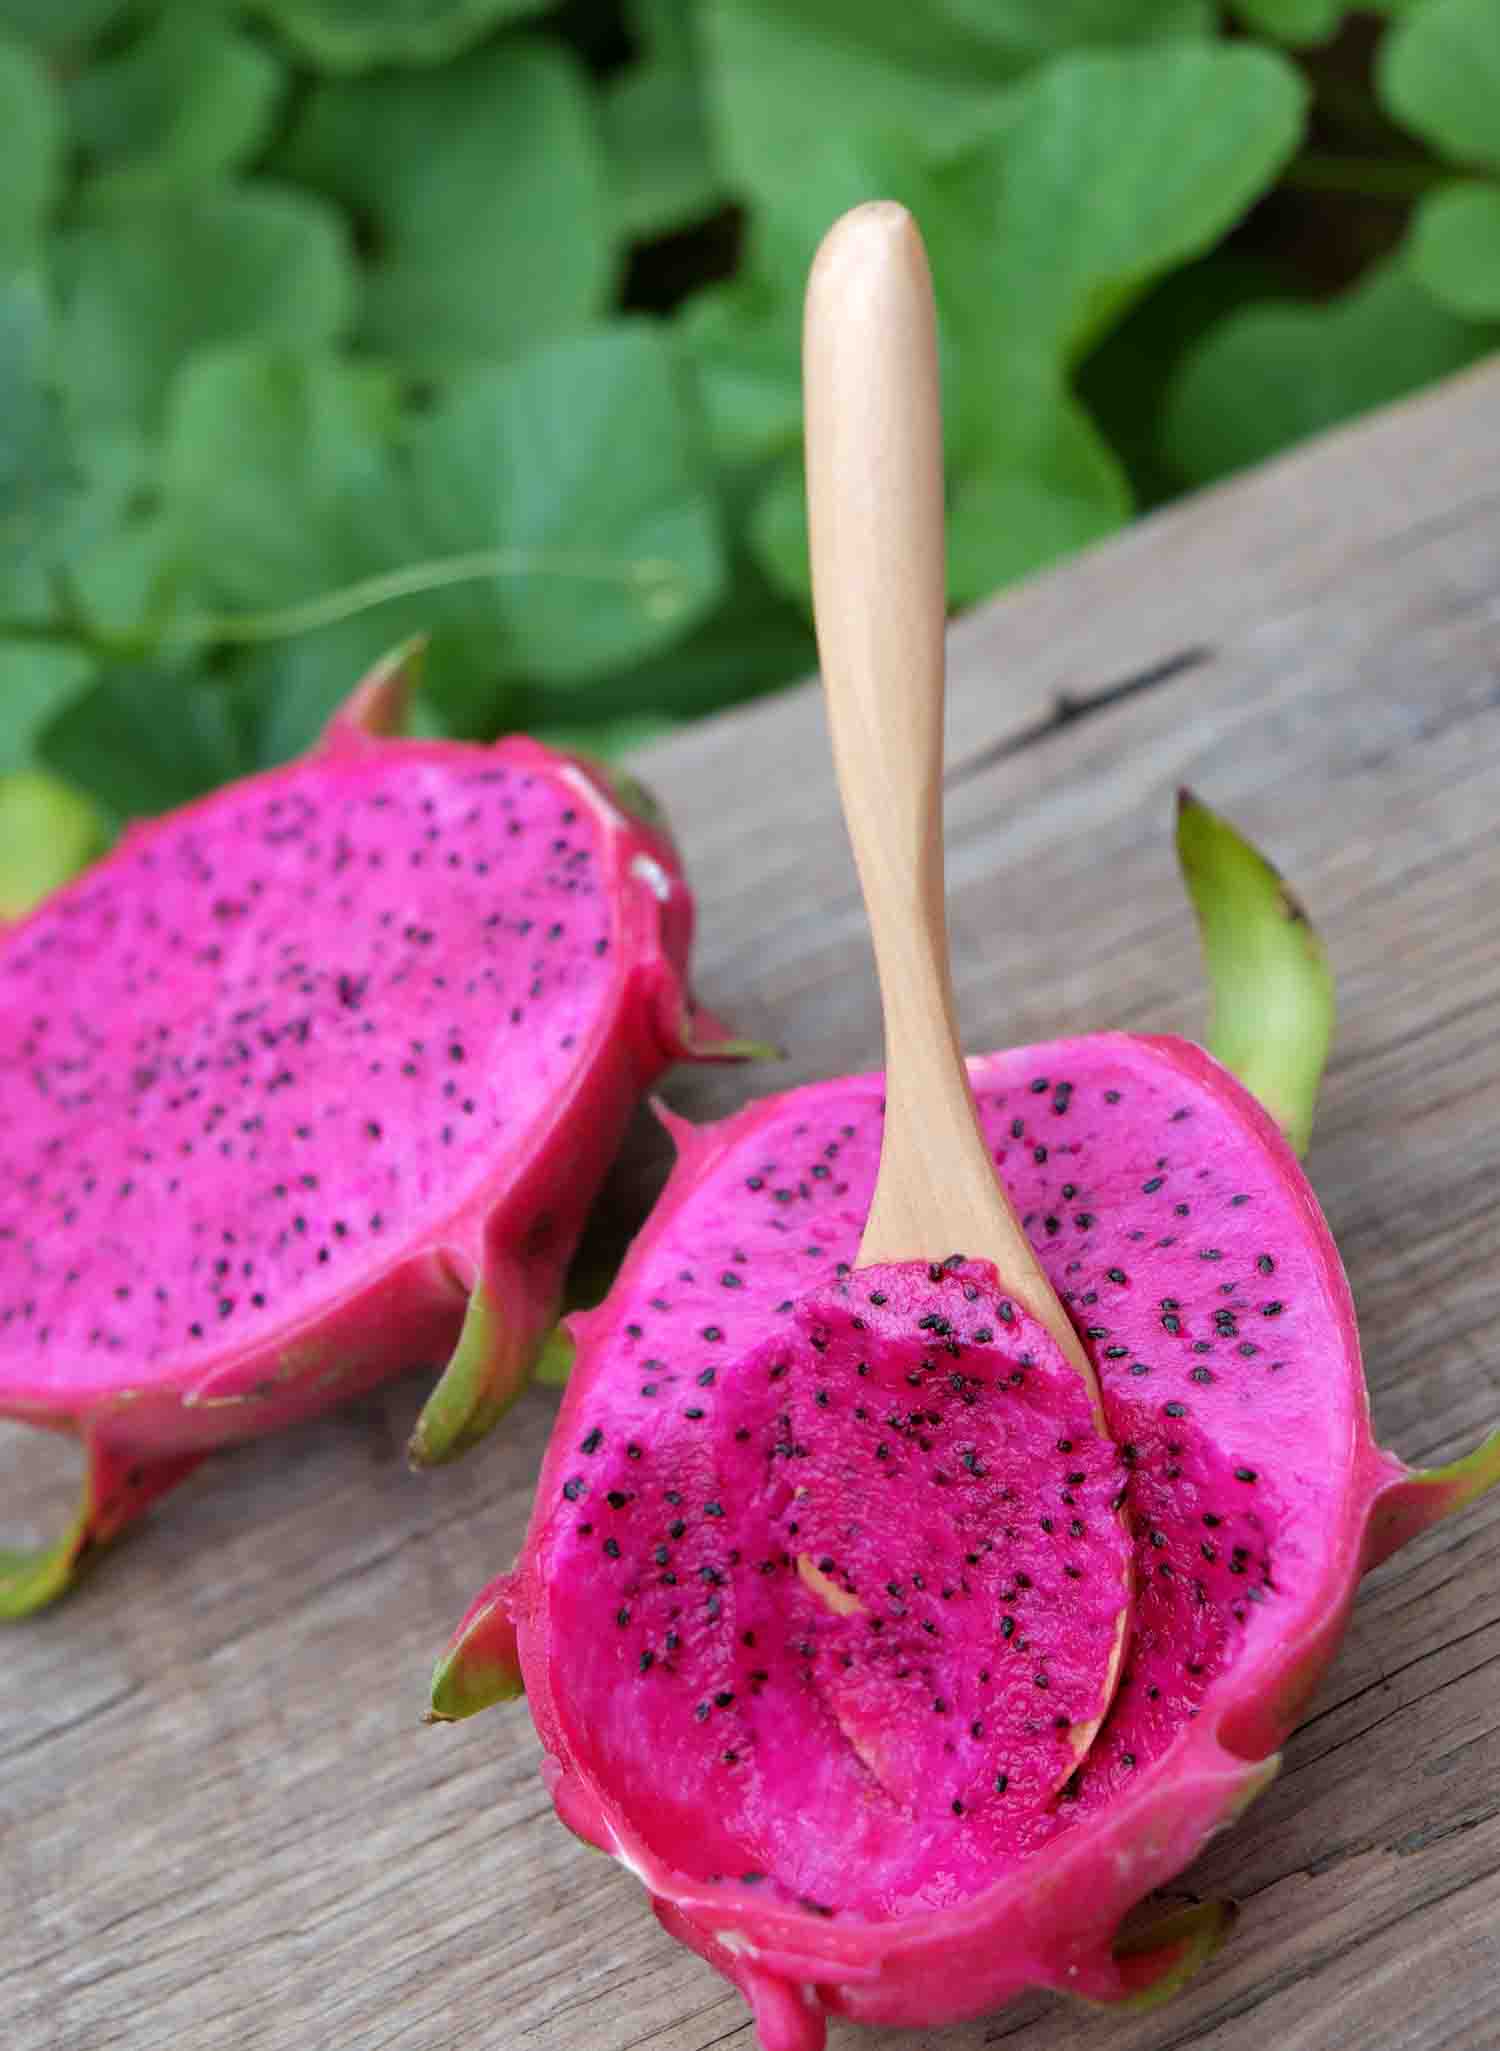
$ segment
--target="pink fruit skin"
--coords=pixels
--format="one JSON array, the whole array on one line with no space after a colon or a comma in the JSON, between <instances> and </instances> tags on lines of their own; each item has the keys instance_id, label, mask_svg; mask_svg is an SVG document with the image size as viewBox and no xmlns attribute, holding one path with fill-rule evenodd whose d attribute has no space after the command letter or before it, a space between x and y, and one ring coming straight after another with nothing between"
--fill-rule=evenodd
<instances>
[{"instance_id":1,"label":"pink fruit skin","mask_svg":"<svg viewBox=\"0 0 1500 2051\"><path fill-rule=\"evenodd\" d=\"M881 1919L854 1912L816 1915L760 1889L693 1871L696 1847L664 1845L651 1827L652 1757L608 1780L575 1717L575 1645L554 1630L554 1566L588 1504L566 1499L584 1437L600 1424L643 1430L634 1392L645 1354L692 1384L704 1316L722 1318L721 1386L797 1295L854 1259L879 1151L880 1077L850 1078L793 1091L700 1130L671 1119L680 1154L672 1179L604 1306L573 1321L579 1349L517 1569L490 1586L487 1656L519 1666L561 1820L641 1877L662 1925L737 1985L752 2005L764 2051L820 2051L828 2012L877 2024L929 2025L984 2014L1027 1987L1046 1987L1108 2004L1169 1983L1181 1944L1129 1958L1113 1949L1122 1915L1178 1872L1274 1775L1281 1744L1335 1653L1361 1573L1500 1475L1500 1435L1458 1468L1418 1476L1372 1442L1352 1304L1336 1248L1297 1161L1262 1108L1211 1057L1184 1041L1110 1034L995 1054L970 1064L983 1125L1014 1200L1097 1365L1112 1437L1136 1464L1131 1506L1137 1537L1134 1637L1116 1703L1050 1832L997 1858L993 1883L944 1907ZM739 1259L744 1280L727 1299L714 1285L726 1260ZM636 1472L645 1491L657 1448L648 1438Z\"/></svg>"},{"instance_id":2,"label":"pink fruit skin","mask_svg":"<svg viewBox=\"0 0 1500 2051\"><path fill-rule=\"evenodd\" d=\"M562 1274L636 1099L675 1059L713 1056L724 1030L686 995L694 905L669 838L623 807L598 769L521 737L486 746L382 738L402 678L389 666L367 678L311 757L241 783L127 833L117 850L0 937L0 1094L11 1160L0 1191L0 1413L79 1437L90 1454L88 1513L74 1536L77 1555L107 1539L215 1447L306 1418L399 1371L449 1356L477 1282L503 1321L502 1395L515 1392L555 1314ZM256 1044L252 1011L277 1003L287 974L252 985L280 935L226 937L220 961L179 995L171 957L156 1012L162 1034L192 1034L196 1000L213 1016L192 1057L155 1076L124 1028L110 1053L111 999L130 967L113 956L114 987L83 1021L76 993L89 989L90 948L131 917L165 928L178 907L209 942L235 926L200 900L232 906L267 856L261 822L300 809L331 846L345 832L361 866L359 917L321 904L306 930L307 980L288 1069L316 1061L347 1150L360 1145L353 1108L386 1146L419 1148L414 1191L357 1161L330 1177L327 1148L291 1145L296 1092L274 1099L276 1050ZM412 1023L443 1032L444 998L425 997L396 1020L383 1078L362 1075L349 1032L320 1055L364 1005L356 970L378 991L415 978L423 947L374 937L377 910L389 900L397 928L434 909L462 911L462 934L427 931L426 947L454 984L491 904L513 908L518 896L590 927L547 958L552 985L508 1045L494 1027L518 962L501 958L491 1018L467 989L466 1099L434 1075L403 1133L400 1058ZM48 1170L27 1184L29 1127L41 1162L87 1155L94 1186L137 1181L152 1208L135 1236L123 1211L92 1218L77 1264L94 1288L85 1317L119 1343L44 1347L37 1328L70 1314L64 1233L47 1234ZM192 1181L176 1207L161 1180L164 1149L211 1154L211 1132L242 1150L246 1101L271 1131L265 1166ZM97 1060L90 1086L115 1103L114 1123L46 1126L68 1062L55 1062L40 1094L32 1071L62 1037ZM413 862L425 844L409 822L433 817L464 846L462 875L450 885L387 884L368 873L409 859L394 820L405 802ZM230 1263L216 1318L212 1282L175 1272L224 1228L247 1240L287 1295L251 1310L253 1278ZM308 1257L295 1275L261 1229L267 1183L316 1166L319 1192L300 1198ZM505 855L537 838L473 826L481 802L504 788L530 827L571 835L570 854L512 880ZM446 1195L431 1139L461 1105L504 1136L459 1134L461 1164ZM153 1309L153 1283L205 1307L193 1344ZM212 979L244 968L243 1045L237 1054ZM379 1243L330 1211L366 1211L394 1189L396 1215ZM232 1117L183 1109L208 1089L222 1093ZM58 1010L42 1048L28 1025L45 998ZM126 1080L134 1063L153 1115L137 1120ZM561 1009L577 1044L551 1045L546 1019ZM592 880L569 899L568 858ZM234 1060L257 1087L235 1091ZM291 885L283 882L278 915L289 918ZM48 956L71 951L65 975Z\"/></svg>"}]
</instances>

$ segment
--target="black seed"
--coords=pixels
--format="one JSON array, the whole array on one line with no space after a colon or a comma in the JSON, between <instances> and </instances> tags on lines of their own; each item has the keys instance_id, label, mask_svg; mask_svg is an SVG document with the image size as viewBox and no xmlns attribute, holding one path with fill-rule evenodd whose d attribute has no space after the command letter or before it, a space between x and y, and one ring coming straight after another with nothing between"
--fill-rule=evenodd
<instances>
[{"instance_id":1,"label":"black seed","mask_svg":"<svg viewBox=\"0 0 1500 2051\"><path fill-rule=\"evenodd\" d=\"M592 1454L597 1452L603 1444L604 1436L600 1428L594 1427L581 1443L580 1451L586 1454Z\"/></svg>"}]
</instances>

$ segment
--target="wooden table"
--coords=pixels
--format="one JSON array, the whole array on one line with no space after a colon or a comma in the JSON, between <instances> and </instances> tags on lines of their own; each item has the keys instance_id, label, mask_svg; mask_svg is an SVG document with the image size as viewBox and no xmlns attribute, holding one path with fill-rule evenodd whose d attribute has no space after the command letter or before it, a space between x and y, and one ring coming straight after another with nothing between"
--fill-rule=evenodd
<instances>
[{"instance_id":1,"label":"wooden table","mask_svg":"<svg viewBox=\"0 0 1500 2051\"><path fill-rule=\"evenodd\" d=\"M1194 936L1170 855L1170 792L1186 780L1271 849L1303 889L1337 964L1344 1016L1310 1165L1352 1272L1381 1436L1414 1461L1455 1454L1500 1413L1500 371L1492 366L1155 519L968 617L953 633L950 865L960 1011L972 1047L1104 1025L1199 1030L1205 1009ZM554 1823L523 1707L436 1732L418 1727L429 1660L476 1586L512 1558L556 1399L537 1390L468 1464L424 1478L406 1472L401 1449L423 1391L410 1379L298 1433L212 1461L64 1606L0 1639L0 2041L12 2051L703 2051L753 2042L741 2000L659 1932L633 1880ZM1343 1654L1270 1793L1185 1876L1184 1891L1233 1893L1244 1907L1234 1939L1178 2002L1153 2017L1106 2019L1036 1997L985 2024L901 2037L832 2028L837 2049L1219 2051L1491 2051L1500 2041L1500 1500L1491 1499L1400 1556L1366 1583ZM783 1040L792 1056L772 1071L679 1073L665 1094L694 1117L726 1111L742 1094L876 1061L877 1008L815 695L807 690L682 733L641 760L675 817L702 903L701 990L745 1031ZM0 1449L4 1533L61 1523L74 1485L65 1449L6 1428ZM604 1234L637 1219L666 1157L644 1118L610 1189Z\"/></svg>"}]
</instances>

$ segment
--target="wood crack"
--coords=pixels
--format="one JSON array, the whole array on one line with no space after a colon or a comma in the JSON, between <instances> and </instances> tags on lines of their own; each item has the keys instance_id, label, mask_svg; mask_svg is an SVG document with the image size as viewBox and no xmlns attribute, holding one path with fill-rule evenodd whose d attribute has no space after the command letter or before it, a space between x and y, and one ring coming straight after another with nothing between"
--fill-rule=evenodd
<instances>
[{"instance_id":1,"label":"wood crack","mask_svg":"<svg viewBox=\"0 0 1500 2051\"><path fill-rule=\"evenodd\" d=\"M1145 668L1100 689L1076 695L1066 691L1060 692L1052 709L1038 721L979 750L949 767L944 776L944 789L954 789L1003 760L1020 753L1065 730L1174 679L1211 661L1214 651L1207 646L1192 646L1174 653Z\"/></svg>"}]
</instances>

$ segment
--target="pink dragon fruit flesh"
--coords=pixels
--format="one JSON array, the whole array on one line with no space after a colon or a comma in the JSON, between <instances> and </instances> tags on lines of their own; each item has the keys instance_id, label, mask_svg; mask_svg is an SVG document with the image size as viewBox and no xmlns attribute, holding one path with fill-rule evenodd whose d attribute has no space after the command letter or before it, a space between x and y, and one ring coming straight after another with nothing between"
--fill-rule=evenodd
<instances>
[{"instance_id":1,"label":"pink dragon fruit flesh","mask_svg":"<svg viewBox=\"0 0 1500 2051\"><path fill-rule=\"evenodd\" d=\"M744 1990L766 2051L818 2051L828 2015L922 2026L982 2013L1038 1985L1107 2004L1156 1998L1176 1987L1227 1927L1228 1910L1211 1902L1118 1944L1124 1912L1178 1871L1276 1773L1276 1751L1333 1654L1361 1571L1500 1475L1500 1436L1450 1470L1414 1474L1372 1442L1351 1299L1332 1239L1278 1119L1219 1061L1184 1040L1105 1033L987 1055L969 1073L997 1168L1100 1376L1110 1441L1095 1434L1081 1384L983 1261L851 1270L874 1182L883 1120L880 1076L841 1078L766 1099L709 1128L671 1122L680 1153L673 1177L602 1306L575 1319L576 1359L518 1566L479 1596L437 1667L432 1715L450 1719L525 1687L561 1819L639 1875L664 1926ZM1275 872L1204 807L1185 801L1179 838L1219 998L1219 1039L1243 1039L1249 1068L1284 1123L1305 1129L1332 1019L1322 951ZM1117 1589L1111 1510L1123 1489L1134 1534L1134 1607L1116 1693L1100 1702Z\"/></svg>"},{"instance_id":2,"label":"pink dragon fruit flesh","mask_svg":"<svg viewBox=\"0 0 1500 2051\"><path fill-rule=\"evenodd\" d=\"M670 841L594 767L519 737L490 746L396 739L414 656L403 649L363 681L314 754L129 831L116 850L4 934L0 955L0 1413L78 1435L88 1456L84 1507L59 1545L0 1557L0 1614L21 1614L62 1590L80 1561L221 1444L307 1416L412 1364L448 1361L412 1445L418 1463L443 1459L477 1437L511 1401L556 1313L560 1277L636 1097L674 1059L741 1052L685 995L693 907Z\"/></svg>"}]
</instances>

